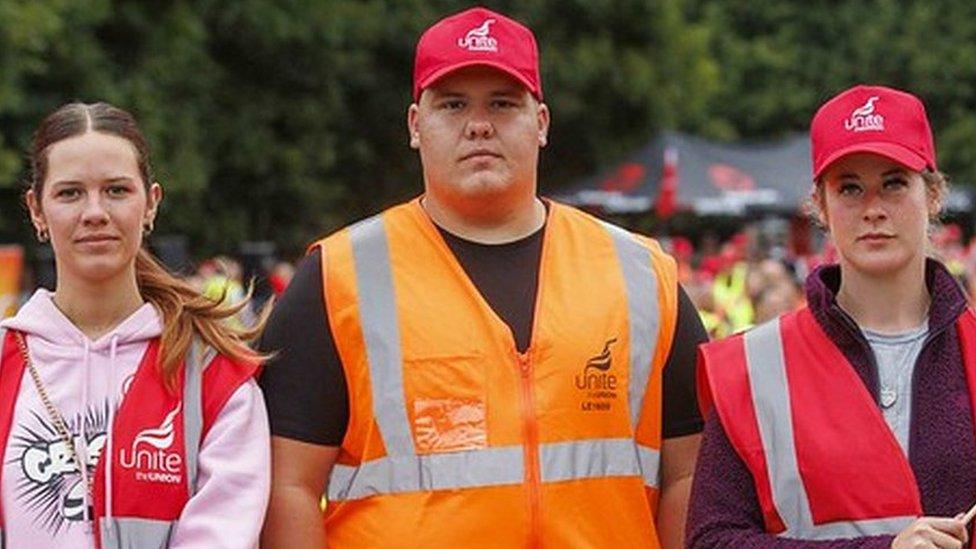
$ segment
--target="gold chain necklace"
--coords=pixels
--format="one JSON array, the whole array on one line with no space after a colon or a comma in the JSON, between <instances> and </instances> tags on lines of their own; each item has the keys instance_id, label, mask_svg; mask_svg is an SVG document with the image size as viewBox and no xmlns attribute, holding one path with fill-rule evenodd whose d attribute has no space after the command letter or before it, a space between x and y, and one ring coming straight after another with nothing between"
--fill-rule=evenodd
<instances>
[{"instance_id":1,"label":"gold chain necklace","mask_svg":"<svg viewBox=\"0 0 976 549\"><path fill-rule=\"evenodd\" d=\"M68 448L71 456L83 477L87 479L86 485L89 501L93 502L93 475L83 474L81 468L88 465L80 460L74 441L61 414L50 398L35 366L30 357L23 334L16 332L16 339L21 353L24 359L30 375L43 404L59 436Z\"/></svg>"}]
</instances>

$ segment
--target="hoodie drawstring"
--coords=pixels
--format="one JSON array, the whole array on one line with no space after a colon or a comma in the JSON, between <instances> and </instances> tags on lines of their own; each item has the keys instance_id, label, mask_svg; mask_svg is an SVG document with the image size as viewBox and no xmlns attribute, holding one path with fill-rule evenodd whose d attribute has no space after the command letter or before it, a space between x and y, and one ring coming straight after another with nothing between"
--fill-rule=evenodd
<instances>
[{"instance_id":1,"label":"hoodie drawstring","mask_svg":"<svg viewBox=\"0 0 976 549\"><path fill-rule=\"evenodd\" d=\"M108 372L109 386L109 401L108 420L106 430L106 446L101 458L105 461L104 465L105 473L105 522L108 532L113 532L114 525L112 520L113 500L112 496L113 492L112 462L113 450L113 428L116 408L121 404L121 395L118 394L119 388L117 384L115 368L119 335L113 334L110 345L110 356ZM115 397L118 401L112 402Z\"/></svg>"},{"instance_id":2,"label":"hoodie drawstring","mask_svg":"<svg viewBox=\"0 0 976 549\"><path fill-rule=\"evenodd\" d=\"M80 454L81 463L77 464L80 471L83 483L86 489L83 491L84 495L84 515L86 524L91 527L92 515L91 517L93 503L91 500L92 495L88 487L92 486L89 477L88 466L89 460L87 429L87 418L83 414L80 421L81 447L76 449L76 454ZM91 357L91 348L90 343L86 337L84 340L84 359L82 381L82 404L81 409L83 410L87 407L89 399L89 385Z\"/></svg>"},{"instance_id":3,"label":"hoodie drawstring","mask_svg":"<svg viewBox=\"0 0 976 549\"><path fill-rule=\"evenodd\" d=\"M27 303L20 307L16 315L3 321L4 327L24 334L24 353L31 363L30 354L36 355L36 363L45 365L45 375L54 394L64 399L64 414L49 398L43 381L37 376L34 380L41 403L50 416L49 420L67 444L77 468L67 474L86 486L74 504L83 505L76 518L85 520L87 524L78 526L96 535L92 540L96 544L100 536L112 536L115 543L120 536L111 522L114 518L114 477L113 464L117 461L113 429L119 412L120 392L133 377L114 378L130 371L137 371L148 345L161 335L162 325L158 311L147 302L97 340L92 340L60 310L54 300L54 292L39 288ZM95 502L94 471L102 465L97 463L106 454L105 475L97 484L104 496ZM33 401L16 402L9 413L36 407ZM26 342L33 338L39 339L32 346L31 353L26 353ZM18 504L12 509L20 510L24 505ZM75 494L81 486L74 486ZM70 509L64 509L65 517Z\"/></svg>"}]
</instances>

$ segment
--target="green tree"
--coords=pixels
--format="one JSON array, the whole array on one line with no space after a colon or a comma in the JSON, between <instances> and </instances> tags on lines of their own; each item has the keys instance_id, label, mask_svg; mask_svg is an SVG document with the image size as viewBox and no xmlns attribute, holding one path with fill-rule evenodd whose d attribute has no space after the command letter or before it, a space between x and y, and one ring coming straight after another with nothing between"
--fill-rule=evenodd
<instances>
[{"instance_id":1,"label":"green tree","mask_svg":"<svg viewBox=\"0 0 976 549\"><path fill-rule=\"evenodd\" d=\"M971 145L976 134L976 4L963 0L915 1L875 0L864 2L785 2L770 0L697 1L688 16L711 30L710 52L719 63L723 84L706 109L727 123L723 138L764 137L806 129L816 108L830 96L856 83L876 83L908 90L923 98L932 122L940 158L940 167L960 182L976 182L976 156Z\"/></svg>"},{"instance_id":2,"label":"green tree","mask_svg":"<svg viewBox=\"0 0 976 549\"><path fill-rule=\"evenodd\" d=\"M126 0L0 0L0 240L31 240L19 198L31 132L43 115L64 102L107 100L135 113L153 146L156 174L167 190L158 231L187 235L196 255L235 250L244 240L273 240L287 253L298 254L310 240L422 190L419 159L408 147L405 120L410 97L414 45L422 30L440 17L470 6L458 0L178 0L170 2ZM925 98L935 127L942 167L959 181L976 180L976 153L970 145L976 136L976 4L961 0L843 3L757 0L511 0L486 3L532 26L540 41L544 92L554 117L549 146L543 153L541 185L547 192L589 175L629 154L662 129L679 129L722 139L765 138L805 128L816 106L833 93L858 81L885 83L912 90Z\"/></svg>"}]
</instances>

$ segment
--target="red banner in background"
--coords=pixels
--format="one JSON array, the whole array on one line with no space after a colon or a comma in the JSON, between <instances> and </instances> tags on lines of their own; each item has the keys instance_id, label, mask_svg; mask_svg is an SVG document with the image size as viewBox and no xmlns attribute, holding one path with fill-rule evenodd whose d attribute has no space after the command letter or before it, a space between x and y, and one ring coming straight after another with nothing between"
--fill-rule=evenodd
<instances>
[{"instance_id":1,"label":"red banner in background","mask_svg":"<svg viewBox=\"0 0 976 549\"><path fill-rule=\"evenodd\" d=\"M662 219L667 219L677 210L677 198L679 178L678 173L678 149L671 147L667 147L664 152L664 161L659 192L655 206L657 216Z\"/></svg>"},{"instance_id":2,"label":"red banner in background","mask_svg":"<svg viewBox=\"0 0 976 549\"><path fill-rule=\"evenodd\" d=\"M18 245L0 245L0 319L12 315L16 312L20 293L20 285L22 274L24 258L24 252L22 247Z\"/></svg>"}]
</instances>

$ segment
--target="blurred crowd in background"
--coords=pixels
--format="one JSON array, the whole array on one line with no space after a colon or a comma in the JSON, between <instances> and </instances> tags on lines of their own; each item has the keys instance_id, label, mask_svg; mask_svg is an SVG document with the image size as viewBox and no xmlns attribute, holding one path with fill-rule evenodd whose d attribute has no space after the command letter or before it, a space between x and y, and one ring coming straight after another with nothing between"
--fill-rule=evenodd
<instances>
[{"instance_id":1,"label":"blurred crowd in background","mask_svg":"<svg viewBox=\"0 0 976 549\"><path fill-rule=\"evenodd\" d=\"M691 238L676 235L659 237L664 247L678 261L680 282L697 308L711 338L720 338L764 322L804 304L803 282L808 274L820 264L836 262L836 252L822 236L811 246L795 246L787 235L768 230L768 224L754 222L723 240L708 232L693 242ZM181 269L187 279L209 297L233 304L243 300L250 284L254 285L252 306L244 309L232 321L246 327L254 321L256 314L268 299L281 297L294 273L294 263L268 255L257 261L245 256L217 255ZM931 236L931 255L938 258L947 266L970 296L976 295L976 236L966 239L960 225L950 223L936 227ZM34 275L38 267L24 262L23 251L14 246L0 246L0 318L14 313L17 306L28 298L35 287L45 283ZM797 248L811 248L808 252Z\"/></svg>"},{"instance_id":2,"label":"blurred crowd in background","mask_svg":"<svg viewBox=\"0 0 976 549\"><path fill-rule=\"evenodd\" d=\"M294 266L286 261L277 261L259 278L244 279L244 271L240 262L226 255L220 255L202 261L197 268L187 279L206 296L215 300L222 300L232 305L242 301L247 297L248 285L261 283L254 290L255 299L232 318L232 321L242 327L252 325L257 318L257 313L267 300L279 298L286 288L294 273Z\"/></svg>"},{"instance_id":3,"label":"blurred crowd in background","mask_svg":"<svg viewBox=\"0 0 976 549\"><path fill-rule=\"evenodd\" d=\"M750 227L723 241L706 236L697 248L689 239L680 236L664 239L665 246L678 262L680 282L698 309L711 338L720 338L762 323L805 304L803 282L808 274L821 264L837 262L836 251L824 240L814 253L800 253L781 243L769 243L757 227ZM976 286L976 236L966 241L959 225L947 224L936 228L931 236L930 255L939 259L950 269L972 300Z\"/></svg>"},{"instance_id":4,"label":"blurred crowd in background","mask_svg":"<svg viewBox=\"0 0 976 549\"><path fill-rule=\"evenodd\" d=\"M180 268L169 265L176 273L182 273L186 280L208 297L215 300L235 304L244 300L250 290L252 297L250 304L230 319L238 326L250 326L256 321L258 312L268 300L279 298L287 287L294 273L294 264L269 255L256 261L249 257L234 257L230 255L217 255L203 260L194 266L182 264ZM28 300L37 287L53 288L53 265L48 258L30 260L19 245L0 245L0 318L13 315L19 306Z\"/></svg>"}]
</instances>

